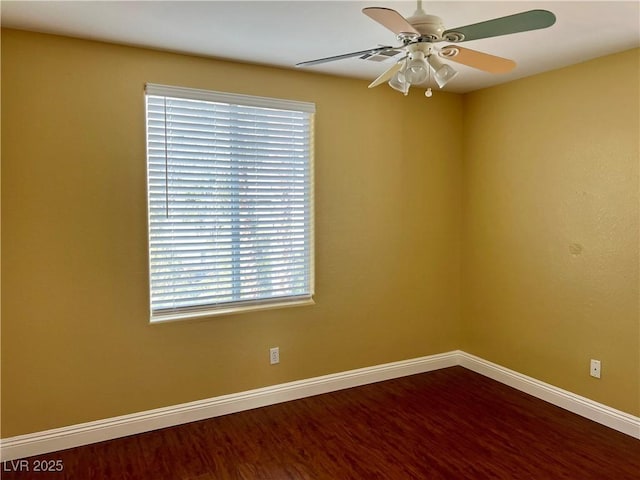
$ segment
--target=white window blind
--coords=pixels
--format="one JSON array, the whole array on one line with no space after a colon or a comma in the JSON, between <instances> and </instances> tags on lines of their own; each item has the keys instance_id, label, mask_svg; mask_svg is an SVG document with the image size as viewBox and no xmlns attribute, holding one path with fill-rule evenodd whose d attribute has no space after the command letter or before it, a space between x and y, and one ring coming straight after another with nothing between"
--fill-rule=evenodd
<instances>
[{"instance_id":1,"label":"white window blind","mask_svg":"<svg viewBox=\"0 0 640 480\"><path fill-rule=\"evenodd\" d=\"M313 104L147 84L146 100L149 222L150 298L152 321L206 315L225 312L311 302L313 291L314 260L313 243Z\"/></svg>"}]
</instances>

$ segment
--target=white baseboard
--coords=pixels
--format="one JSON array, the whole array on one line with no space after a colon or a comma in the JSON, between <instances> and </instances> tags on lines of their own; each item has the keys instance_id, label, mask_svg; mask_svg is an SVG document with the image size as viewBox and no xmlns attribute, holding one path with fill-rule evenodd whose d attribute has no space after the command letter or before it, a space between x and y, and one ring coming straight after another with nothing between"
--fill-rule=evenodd
<instances>
[{"instance_id":1,"label":"white baseboard","mask_svg":"<svg viewBox=\"0 0 640 480\"><path fill-rule=\"evenodd\" d=\"M522 374L464 352L459 352L459 365L509 386L601 424L636 438L640 439L640 418L602 404Z\"/></svg>"},{"instance_id":2,"label":"white baseboard","mask_svg":"<svg viewBox=\"0 0 640 480\"><path fill-rule=\"evenodd\" d=\"M2 461L7 461L75 447L214 417L353 387L454 366L458 364L458 352L449 352L333 374L256 389L122 416L17 436L0 440L0 457Z\"/></svg>"},{"instance_id":3,"label":"white baseboard","mask_svg":"<svg viewBox=\"0 0 640 480\"><path fill-rule=\"evenodd\" d=\"M461 351L450 352L364 368L256 389L182 404L29 434L0 439L0 457L3 462L61 450L228 414L353 387L459 365L616 430L640 439L640 418L630 415L508 369Z\"/></svg>"}]
</instances>

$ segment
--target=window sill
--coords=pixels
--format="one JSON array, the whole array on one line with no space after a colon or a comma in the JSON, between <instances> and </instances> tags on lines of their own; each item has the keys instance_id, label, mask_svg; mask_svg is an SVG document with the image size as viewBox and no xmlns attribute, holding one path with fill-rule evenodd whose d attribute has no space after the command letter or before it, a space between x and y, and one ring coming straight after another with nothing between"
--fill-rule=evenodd
<instances>
[{"instance_id":1,"label":"window sill","mask_svg":"<svg viewBox=\"0 0 640 480\"><path fill-rule=\"evenodd\" d=\"M153 325L172 322L190 320L204 320L210 318L228 315L266 310L294 307L315 305L315 301L311 298L303 298L305 299L288 300L284 300L276 302L262 303L258 303L251 305L235 305L227 307L217 307L206 309L175 313L168 313L151 316L149 323Z\"/></svg>"}]
</instances>

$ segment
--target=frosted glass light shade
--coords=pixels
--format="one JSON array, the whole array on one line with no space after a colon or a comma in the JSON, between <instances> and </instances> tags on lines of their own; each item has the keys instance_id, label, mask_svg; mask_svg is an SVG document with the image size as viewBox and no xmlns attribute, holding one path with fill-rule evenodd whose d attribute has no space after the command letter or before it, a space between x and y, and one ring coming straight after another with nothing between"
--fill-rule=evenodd
<instances>
[{"instance_id":1,"label":"frosted glass light shade","mask_svg":"<svg viewBox=\"0 0 640 480\"><path fill-rule=\"evenodd\" d=\"M407 94L410 86L402 72L397 72L391 79L388 83L391 88L404 94L405 95Z\"/></svg>"},{"instance_id":2,"label":"frosted glass light shade","mask_svg":"<svg viewBox=\"0 0 640 480\"><path fill-rule=\"evenodd\" d=\"M428 59L429 65L433 68L434 72L434 77L439 87L442 88L452 79L459 73L449 65L441 63L436 56L431 55Z\"/></svg>"},{"instance_id":3,"label":"frosted glass light shade","mask_svg":"<svg viewBox=\"0 0 640 480\"><path fill-rule=\"evenodd\" d=\"M407 82L413 85L422 83L427 79L428 73L428 66L425 60L423 52L418 51L412 53L406 67L405 74Z\"/></svg>"}]
</instances>

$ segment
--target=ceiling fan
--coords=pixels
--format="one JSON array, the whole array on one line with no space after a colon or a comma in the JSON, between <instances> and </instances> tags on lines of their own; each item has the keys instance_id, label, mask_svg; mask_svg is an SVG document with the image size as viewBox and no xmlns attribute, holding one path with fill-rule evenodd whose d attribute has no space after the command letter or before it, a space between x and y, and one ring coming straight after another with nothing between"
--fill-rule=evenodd
<instances>
[{"instance_id":1,"label":"ceiling fan","mask_svg":"<svg viewBox=\"0 0 640 480\"><path fill-rule=\"evenodd\" d=\"M359 57L363 59L374 57L388 58L403 54L401 58L371 83L369 89L386 82L394 89L406 95L411 85L427 84L425 95L429 98L432 94L430 86L432 72L438 87L442 88L459 73L448 64L441 61L442 58L494 74L506 73L514 69L517 64L512 60L465 48L457 45L463 42L546 28L554 24L556 19L551 11L536 9L451 29L445 29L442 19L434 15L427 15L422 8L422 0L418 0L415 13L406 19L394 9L375 7L363 8L363 13L393 32L401 45L397 46L381 46L370 49L298 63L297 67L310 66L348 58ZM440 47L435 45L442 42L448 43Z\"/></svg>"}]
</instances>

